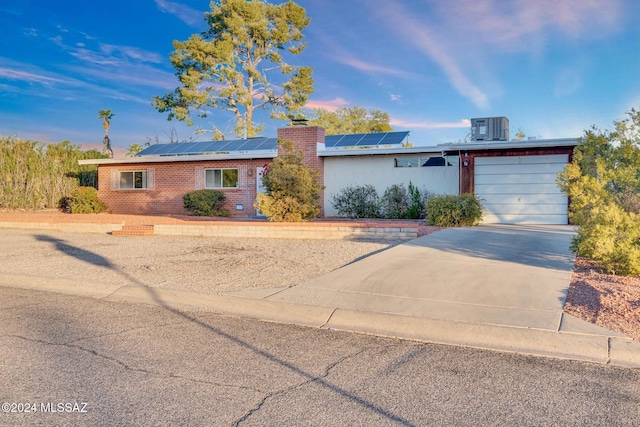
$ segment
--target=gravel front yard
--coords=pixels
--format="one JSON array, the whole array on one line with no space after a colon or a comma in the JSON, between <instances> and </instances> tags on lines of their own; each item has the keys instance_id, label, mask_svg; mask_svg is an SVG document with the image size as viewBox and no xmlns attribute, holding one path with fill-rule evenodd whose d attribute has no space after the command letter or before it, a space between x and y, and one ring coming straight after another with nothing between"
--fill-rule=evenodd
<instances>
[{"instance_id":1,"label":"gravel front yard","mask_svg":"<svg viewBox=\"0 0 640 427\"><path fill-rule=\"evenodd\" d=\"M360 258L395 245L402 241L299 240L295 239L247 239L174 236L120 237L103 234L66 233L34 230L0 230L0 274L44 276L65 280L78 281L79 287L84 282L99 283L111 285L142 284L154 287L172 288L209 294L255 288L288 287L329 272Z\"/></svg>"},{"instance_id":2,"label":"gravel front yard","mask_svg":"<svg viewBox=\"0 0 640 427\"><path fill-rule=\"evenodd\" d=\"M627 277L611 275L603 273L596 268L593 263L583 258L576 258L572 279L564 309L565 312L608 329L622 333L640 342L640 277Z\"/></svg>"},{"instance_id":3,"label":"gravel front yard","mask_svg":"<svg viewBox=\"0 0 640 427\"><path fill-rule=\"evenodd\" d=\"M116 237L104 234L65 233L45 231L0 229L0 274L43 276L69 281L77 281L79 287L88 282L109 285L142 284L153 287L171 288L210 294L248 289L289 287L334 270L353 261L401 243L401 241L296 240L292 239L249 239L165 236L135 237ZM577 258L564 310L574 316L624 334L640 341L640 278L628 278L600 273L586 260ZM430 228L422 231L426 235L438 228Z\"/></svg>"}]
</instances>

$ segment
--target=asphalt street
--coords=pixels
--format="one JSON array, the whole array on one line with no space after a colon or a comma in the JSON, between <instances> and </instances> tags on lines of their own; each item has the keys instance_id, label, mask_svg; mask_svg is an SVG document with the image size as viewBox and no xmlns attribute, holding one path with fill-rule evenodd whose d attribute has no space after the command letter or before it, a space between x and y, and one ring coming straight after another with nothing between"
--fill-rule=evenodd
<instances>
[{"instance_id":1,"label":"asphalt street","mask_svg":"<svg viewBox=\"0 0 640 427\"><path fill-rule=\"evenodd\" d=\"M327 425L637 425L640 403L640 370L390 339L358 334L256 321L205 313L181 312L173 309L28 290L0 287L0 400L2 407L0 426L63 425L180 425L201 426L258 425L262 426Z\"/></svg>"}]
</instances>

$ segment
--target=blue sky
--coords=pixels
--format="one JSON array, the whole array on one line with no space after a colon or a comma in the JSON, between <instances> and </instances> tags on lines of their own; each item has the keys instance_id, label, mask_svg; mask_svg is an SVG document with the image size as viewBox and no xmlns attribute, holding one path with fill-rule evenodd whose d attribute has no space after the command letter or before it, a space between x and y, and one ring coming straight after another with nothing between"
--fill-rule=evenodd
<instances>
[{"instance_id":1,"label":"blue sky","mask_svg":"<svg viewBox=\"0 0 640 427\"><path fill-rule=\"evenodd\" d=\"M508 116L512 135L521 127L528 135L546 138L578 136L591 125L607 127L632 107L640 107L640 2L632 0L414 0L300 0L312 22L305 32L308 48L291 63L314 66L315 90L307 106L331 108L356 105L388 112L395 130L411 130L410 139L417 146L462 140L468 132L470 117ZM202 15L209 7L208 0L113 0L106 2L79 0L1 0L0 11L0 134L47 142L67 140L85 147L100 147L104 131L96 113L105 108L115 113L109 133L115 152L122 154L131 143L144 144L148 138L168 143L173 127L179 139L188 139L195 131L151 108L152 97L172 91L179 85L169 61L173 40L182 40L207 28ZM218 127L231 136L231 115L215 111L200 125L206 128ZM265 118L265 136L275 136L276 129L286 123Z\"/></svg>"}]
</instances>

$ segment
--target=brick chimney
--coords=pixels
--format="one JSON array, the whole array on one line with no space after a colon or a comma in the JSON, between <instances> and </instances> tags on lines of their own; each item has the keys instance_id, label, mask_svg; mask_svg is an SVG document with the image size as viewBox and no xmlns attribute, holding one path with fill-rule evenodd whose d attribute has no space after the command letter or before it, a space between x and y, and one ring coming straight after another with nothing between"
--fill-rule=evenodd
<instances>
[{"instance_id":1,"label":"brick chimney","mask_svg":"<svg viewBox=\"0 0 640 427\"><path fill-rule=\"evenodd\" d=\"M292 142L295 149L302 151L304 164L310 168L318 171L319 177L319 182L324 186L324 158L318 156L317 152L318 142L324 146L325 140L325 131L323 127L313 126L308 126L304 123L300 123L286 128L279 128L277 132L278 139ZM324 217L324 192L322 189L319 194L320 198L320 217ZM280 157L282 148L279 145L278 153Z\"/></svg>"}]
</instances>

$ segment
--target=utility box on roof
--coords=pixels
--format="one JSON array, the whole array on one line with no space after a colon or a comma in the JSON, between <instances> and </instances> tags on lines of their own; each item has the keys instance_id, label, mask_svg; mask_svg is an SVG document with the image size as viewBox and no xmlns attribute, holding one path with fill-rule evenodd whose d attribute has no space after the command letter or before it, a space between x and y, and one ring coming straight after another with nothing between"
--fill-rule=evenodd
<instances>
[{"instance_id":1,"label":"utility box on roof","mask_svg":"<svg viewBox=\"0 0 640 427\"><path fill-rule=\"evenodd\" d=\"M471 141L509 141L509 120L505 117L491 117L489 118L475 118L471 119Z\"/></svg>"}]
</instances>

